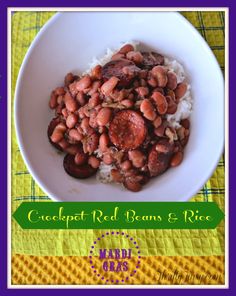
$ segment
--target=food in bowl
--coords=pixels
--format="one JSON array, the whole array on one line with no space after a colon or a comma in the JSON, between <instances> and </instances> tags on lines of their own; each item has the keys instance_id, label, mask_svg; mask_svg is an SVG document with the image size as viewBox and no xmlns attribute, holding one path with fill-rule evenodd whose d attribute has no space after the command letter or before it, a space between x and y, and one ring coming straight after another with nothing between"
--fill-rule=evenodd
<instances>
[{"instance_id":1,"label":"food in bowl","mask_svg":"<svg viewBox=\"0 0 236 296\"><path fill-rule=\"evenodd\" d=\"M125 44L116 52L107 54L100 64L94 65L92 69L80 77L69 72L65 77L64 85L56 88L52 91L49 103L50 108L55 110L55 117L51 121L48 128L48 137L52 145L59 150L66 153L63 164L65 170L70 176L80 179L89 178L97 173L98 180L105 182L114 182L123 184L128 190L135 192L140 191L149 180L162 174L171 167L175 167L181 164L184 154L184 149L189 139L190 123L189 119L192 109L192 100L190 90L183 67L177 61L169 59L156 52L145 52L137 50L136 44Z\"/></svg>"}]
</instances>

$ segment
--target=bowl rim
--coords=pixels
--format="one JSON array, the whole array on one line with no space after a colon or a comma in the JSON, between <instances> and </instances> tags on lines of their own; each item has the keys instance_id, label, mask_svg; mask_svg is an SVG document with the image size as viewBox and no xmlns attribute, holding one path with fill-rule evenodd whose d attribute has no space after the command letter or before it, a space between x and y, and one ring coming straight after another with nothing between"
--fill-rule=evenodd
<instances>
[{"instance_id":1,"label":"bowl rim","mask_svg":"<svg viewBox=\"0 0 236 296\"><path fill-rule=\"evenodd\" d=\"M24 149L24 145L21 132L19 126L19 117L17 113L19 109L19 95L21 83L21 78L26 66L32 50L36 46L44 32L50 26L63 14L70 11L60 11L55 13L42 27L32 41L25 55L19 70L17 78L15 87L14 102L13 106L14 110L13 115L14 124L16 133L17 143L21 152L23 159L32 178L34 178L37 183L40 187L48 196L51 200L56 201L63 201L55 196L48 187L45 187L43 183L38 176L36 171L32 167L30 161L27 156ZM212 164L208 169L205 174L203 173L201 178L201 182L196 183L197 185L193 187L193 189L183 196L178 199L178 202L189 201L204 185L210 178L217 167L219 161L224 150L225 134L225 109L226 107L224 103L224 108L223 123L224 121L223 137L221 143L218 147L217 153L215 152L216 157L214 162ZM211 57L215 64L224 89L225 89L225 85L223 75L218 62L215 56L210 47L206 41L203 37L197 30L180 12L176 11L153 11L150 13L171 13L176 17L186 26L190 27L193 34L202 40L202 45L207 52ZM97 13L104 12L110 13L117 12L121 13L126 12L125 10L119 11L104 11L98 10ZM128 11L131 12L136 12L145 13L148 11ZM71 11L77 13L81 13L81 11ZM78 200L78 202L84 202L84 200ZM130 200L122 202L131 202ZM134 202L137 201L134 197ZM225 90L224 92L224 98L225 96ZM89 199L87 202L91 202ZM69 202L69 200L65 202ZM97 202L101 202L101 200Z\"/></svg>"}]
</instances>

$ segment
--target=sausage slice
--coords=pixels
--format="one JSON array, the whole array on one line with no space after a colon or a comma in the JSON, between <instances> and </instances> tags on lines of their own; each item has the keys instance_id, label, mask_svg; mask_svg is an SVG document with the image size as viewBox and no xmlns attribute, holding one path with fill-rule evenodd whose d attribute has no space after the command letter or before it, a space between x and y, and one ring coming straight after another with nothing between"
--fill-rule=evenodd
<instances>
[{"instance_id":1,"label":"sausage slice","mask_svg":"<svg viewBox=\"0 0 236 296\"><path fill-rule=\"evenodd\" d=\"M161 54L154 52L141 52L143 59L141 67L149 70L155 66L159 65L163 65L164 63L164 56L161 55Z\"/></svg>"},{"instance_id":2,"label":"sausage slice","mask_svg":"<svg viewBox=\"0 0 236 296\"><path fill-rule=\"evenodd\" d=\"M123 87L125 87L129 85L132 81L134 77L136 77L140 70L132 61L125 59L116 59L118 60L113 60L109 62L102 67L102 77L105 81L110 79L110 78L114 76L118 78L119 80L118 86Z\"/></svg>"},{"instance_id":3,"label":"sausage slice","mask_svg":"<svg viewBox=\"0 0 236 296\"><path fill-rule=\"evenodd\" d=\"M151 149L148 156L148 167L150 174L151 177L157 176L165 172L168 168L170 164L171 157L173 153L173 151L172 146L169 151L169 152L166 153L157 151L156 147L156 143Z\"/></svg>"},{"instance_id":4,"label":"sausage slice","mask_svg":"<svg viewBox=\"0 0 236 296\"><path fill-rule=\"evenodd\" d=\"M134 149L140 146L146 138L147 130L145 122L141 115L135 111L129 110L124 110L117 113L110 124L109 132L109 136L112 143L117 147L124 150Z\"/></svg>"},{"instance_id":5,"label":"sausage slice","mask_svg":"<svg viewBox=\"0 0 236 296\"><path fill-rule=\"evenodd\" d=\"M75 178L81 179L85 179L88 178L96 173L97 169L96 169L92 167L87 163L81 165L77 165L74 160L75 156L70 154L67 154L64 158L63 165L66 172L71 176Z\"/></svg>"}]
</instances>

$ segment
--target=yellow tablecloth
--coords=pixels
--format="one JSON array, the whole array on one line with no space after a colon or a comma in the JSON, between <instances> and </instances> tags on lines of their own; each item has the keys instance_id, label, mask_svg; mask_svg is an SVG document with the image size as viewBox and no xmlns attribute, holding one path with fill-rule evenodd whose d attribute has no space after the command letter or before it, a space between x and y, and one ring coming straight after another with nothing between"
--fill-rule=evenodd
<instances>
[{"instance_id":1,"label":"yellow tablecloth","mask_svg":"<svg viewBox=\"0 0 236 296\"><path fill-rule=\"evenodd\" d=\"M142 268L132 282L138 284L171 284L176 283L171 276L161 278L158 274L164 271L172 275L177 268L184 279L180 284L208 284L222 284L224 280L224 221L217 228L212 230L132 230L126 231L138 239L143 258ZM61 230L57 231L53 230L48 231L42 230L23 230L12 220L12 283L17 284L76 284L97 284L101 283L96 277L92 276L90 267L86 262L90 243L102 232L98 230ZM14 97L15 85L20 65L27 50L34 37L42 26L54 13L50 12L16 12L12 18L12 102ZM49 199L36 183L29 173L21 157L14 131L13 118L12 120L12 211L16 209L22 201L47 202ZM224 14L220 12L184 12L183 14L199 31L207 41L215 54L223 71L224 69ZM214 174L192 201L216 201L220 208L224 210L224 158L222 157ZM188 272L202 274L201 279L187 277Z\"/></svg>"}]
</instances>

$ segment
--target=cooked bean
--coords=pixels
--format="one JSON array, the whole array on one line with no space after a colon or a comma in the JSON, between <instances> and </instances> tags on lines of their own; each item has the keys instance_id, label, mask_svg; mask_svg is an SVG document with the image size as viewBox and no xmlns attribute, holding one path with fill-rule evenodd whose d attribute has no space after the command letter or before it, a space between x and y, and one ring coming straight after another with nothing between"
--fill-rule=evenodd
<instances>
[{"instance_id":1,"label":"cooked bean","mask_svg":"<svg viewBox=\"0 0 236 296\"><path fill-rule=\"evenodd\" d=\"M190 128L190 123L189 119L186 118L186 119L181 120L180 124L185 128L188 129Z\"/></svg>"},{"instance_id":2,"label":"cooked bean","mask_svg":"<svg viewBox=\"0 0 236 296\"><path fill-rule=\"evenodd\" d=\"M146 157L141 151L137 150L132 150L128 152L128 154L129 158L132 163L134 167L139 168L140 168L144 165L146 158Z\"/></svg>"},{"instance_id":3,"label":"cooked bean","mask_svg":"<svg viewBox=\"0 0 236 296\"><path fill-rule=\"evenodd\" d=\"M134 51L134 49L133 45L129 44L125 44L125 45L121 47L118 53L122 54L126 54L131 51Z\"/></svg>"},{"instance_id":4,"label":"cooked bean","mask_svg":"<svg viewBox=\"0 0 236 296\"><path fill-rule=\"evenodd\" d=\"M88 157L83 151L79 151L75 156L74 160L77 165L82 165L86 163L88 159Z\"/></svg>"},{"instance_id":5,"label":"cooked bean","mask_svg":"<svg viewBox=\"0 0 236 296\"><path fill-rule=\"evenodd\" d=\"M68 128L73 128L75 126L78 121L78 117L74 114L73 113L69 115L68 116L66 120L66 124Z\"/></svg>"},{"instance_id":6,"label":"cooked bean","mask_svg":"<svg viewBox=\"0 0 236 296\"><path fill-rule=\"evenodd\" d=\"M102 67L101 65L97 65L92 69L91 74L91 75L93 79L98 79L99 81L102 77Z\"/></svg>"},{"instance_id":7,"label":"cooked bean","mask_svg":"<svg viewBox=\"0 0 236 296\"><path fill-rule=\"evenodd\" d=\"M84 134L87 135L92 135L90 134L94 133L94 131L89 124L89 119L90 118L86 117L82 119L80 126L82 129Z\"/></svg>"},{"instance_id":8,"label":"cooked bean","mask_svg":"<svg viewBox=\"0 0 236 296\"><path fill-rule=\"evenodd\" d=\"M74 112L76 111L78 106L76 100L71 96L69 92L68 91L65 95L64 99L65 103L65 105L66 107L69 112Z\"/></svg>"},{"instance_id":9,"label":"cooked bean","mask_svg":"<svg viewBox=\"0 0 236 296\"><path fill-rule=\"evenodd\" d=\"M163 137L164 136L166 127L162 124L163 125L161 125L157 128L154 129L154 131L155 135L159 137Z\"/></svg>"},{"instance_id":10,"label":"cooked bean","mask_svg":"<svg viewBox=\"0 0 236 296\"><path fill-rule=\"evenodd\" d=\"M80 106L83 106L87 103L86 96L83 92L78 92L77 96L76 94L76 99Z\"/></svg>"},{"instance_id":11,"label":"cooked bean","mask_svg":"<svg viewBox=\"0 0 236 296\"><path fill-rule=\"evenodd\" d=\"M172 90L176 89L177 85L177 77L175 73L170 71L168 71L167 74L168 81L166 87L171 90Z\"/></svg>"},{"instance_id":12,"label":"cooked bean","mask_svg":"<svg viewBox=\"0 0 236 296\"><path fill-rule=\"evenodd\" d=\"M170 143L169 141L165 139L161 139L156 145L155 148L157 152L166 153L172 153L174 149L174 147L173 143Z\"/></svg>"},{"instance_id":13,"label":"cooked bean","mask_svg":"<svg viewBox=\"0 0 236 296\"><path fill-rule=\"evenodd\" d=\"M90 108L94 108L100 104L101 102L100 97L98 92L97 92L95 93L91 96L91 97L88 102L88 104Z\"/></svg>"},{"instance_id":14,"label":"cooked bean","mask_svg":"<svg viewBox=\"0 0 236 296\"><path fill-rule=\"evenodd\" d=\"M174 100L173 100L171 96L166 96L166 98L168 105L167 112L165 113L169 114L173 114L176 113L177 109L177 105Z\"/></svg>"},{"instance_id":15,"label":"cooked bean","mask_svg":"<svg viewBox=\"0 0 236 296\"><path fill-rule=\"evenodd\" d=\"M64 87L58 87L55 89L55 93L58 97L60 95L64 95L65 93Z\"/></svg>"},{"instance_id":16,"label":"cooked bean","mask_svg":"<svg viewBox=\"0 0 236 296\"><path fill-rule=\"evenodd\" d=\"M166 113L168 108L168 104L166 99L164 95L163 95L159 92L153 92L152 97L152 99L155 103L158 113L162 115Z\"/></svg>"},{"instance_id":17,"label":"cooked bean","mask_svg":"<svg viewBox=\"0 0 236 296\"><path fill-rule=\"evenodd\" d=\"M59 95L57 98L57 104L59 105L63 105L64 103L64 96L63 95Z\"/></svg>"},{"instance_id":18,"label":"cooked bean","mask_svg":"<svg viewBox=\"0 0 236 296\"><path fill-rule=\"evenodd\" d=\"M156 113L154 108L152 104L149 99L144 99L141 104L140 106L140 110L143 114L144 117L151 121L155 120L156 116Z\"/></svg>"},{"instance_id":19,"label":"cooked bean","mask_svg":"<svg viewBox=\"0 0 236 296\"><path fill-rule=\"evenodd\" d=\"M108 165L111 165L114 161L114 160L111 154L109 153L105 153L103 156L103 162Z\"/></svg>"},{"instance_id":20,"label":"cooked bean","mask_svg":"<svg viewBox=\"0 0 236 296\"><path fill-rule=\"evenodd\" d=\"M134 104L135 103L131 100L127 99L126 100L122 100L121 103L121 104L127 108L132 108Z\"/></svg>"},{"instance_id":21,"label":"cooked bean","mask_svg":"<svg viewBox=\"0 0 236 296\"><path fill-rule=\"evenodd\" d=\"M126 179L123 183L124 186L129 190L133 192L137 192L141 190L142 189L142 185L141 184L137 182L133 182L129 180Z\"/></svg>"},{"instance_id":22,"label":"cooked bean","mask_svg":"<svg viewBox=\"0 0 236 296\"><path fill-rule=\"evenodd\" d=\"M181 83L179 84L178 84L177 88L174 90L176 99L178 102L180 98L181 99L185 94L187 90L187 84L185 83Z\"/></svg>"},{"instance_id":23,"label":"cooked bean","mask_svg":"<svg viewBox=\"0 0 236 296\"><path fill-rule=\"evenodd\" d=\"M154 88L158 86L158 83L156 79L152 76L148 76L147 82L150 86Z\"/></svg>"},{"instance_id":24,"label":"cooked bean","mask_svg":"<svg viewBox=\"0 0 236 296\"><path fill-rule=\"evenodd\" d=\"M152 74L156 80L158 85L158 87L165 87L168 81L167 74L167 73L166 69L162 66L155 66L151 71Z\"/></svg>"},{"instance_id":25,"label":"cooked bean","mask_svg":"<svg viewBox=\"0 0 236 296\"><path fill-rule=\"evenodd\" d=\"M120 164L120 169L121 167L122 171L127 171L132 168L132 164L130 160L126 160Z\"/></svg>"},{"instance_id":26,"label":"cooked bean","mask_svg":"<svg viewBox=\"0 0 236 296\"><path fill-rule=\"evenodd\" d=\"M116 86L119 80L117 77L114 76L112 77L101 86L101 92L106 96L108 96L113 90Z\"/></svg>"},{"instance_id":27,"label":"cooked bean","mask_svg":"<svg viewBox=\"0 0 236 296\"><path fill-rule=\"evenodd\" d=\"M102 83L101 81L94 81L91 87L91 88L87 93L87 95L91 96L96 93L97 93L98 90Z\"/></svg>"},{"instance_id":28,"label":"cooked bean","mask_svg":"<svg viewBox=\"0 0 236 296\"><path fill-rule=\"evenodd\" d=\"M161 116L157 116L155 120L153 122L154 127L157 128L162 124L162 120Z\"/></svg>"},{"instance_id":29,"label":"cooked bean","mask_svg":"<svg viewBox=\"0 0 236 296\"><path fill-rule=\"evenodd\" d=\"M58 103L57 102L57 96L55 92L56 91L52 91L49 102L49 106L51 109L55 109Z\"/></svg>"},{"instance_id":30,"label":"cooked bean","mask_svg":"<svg viewBox=\"0 0 236 296\"><path fill-rule=\"evenodd\" d=\"M75 77L72 73L68 73L65 77L64 82L65 86L67 86L68 88L69 84L70 84L74 82L75 78Z\"/></svg>"},{"instance_id":31,"label":"cooked bean","mask_svg":"<svg viewBox=\"0 0 236 296\"><path fill-rule=\"evenodd\" d=\"M176 101L175 92L173 90L167 89L166 94L166 96L170 96L175 103ZM164 94L164 93L165 92L161 93Z\"/></svg>"},{"instance_id":32,"label":"cooked bean","mask_svg":"<svg viewBox=\"0 0 236 296\"><path fill-rule=\"evenodd\" d=\"M118 183L122 183L123 179L123 177L121 173L116 169L112 169L111 172L111 176L113 181Z\"/></svg>"},{"instance_id":33,"label":"cooked bean","mask_svg":"<svg viewBox=\"0 0 236 296\"><path fill-rule=\"evenodd\" d=\"M142 86L135 89L135 90L141 98L142 97L148 96L149 92L149 91L148 87L144 87Z\"/></svg>"},{"instance_id":34,"label":"cooked bean","mask_svg":"<svg viewBox=\"0 0 236 296\"><path fill-rule=\"evenodd\" d=\"M52 142L56 143L60 142L63 138L66 131L66 127L64 123L59 123L55 128L51 136L51 138L50 136Z\"/></svg>"},{"instance_id":35,"label":"cooked bean","mask_svg":"<svg viewBox=\"0 0 236 296\"><path fill-rule=\"evenodd\" d=\"M83 138L82 132L81 134L77 129L71 129L69 132L69 137L74 140L78 142L82 140Z\"/></svg>"},{"instance_id":36,"label":"cooked bean","mask_svg":"<svg viewBox=\"0 0 236 296\"><path fill-rule=\"evenodd\" d=\"M111 119L112 114L112 110L110 108L104 107L106 108L102 108L99 112L97 116L97 122L99 126L104 126L109 123L109 122Z\"/></svg>"},{"instance_id":37,"label":"cooked bean","mask_svg":"<svg viewBox=\"0 0 236 296\"><path fill-rule=\"evenodd\" d=\"M90 156L88 160L88 164L92 167L96 169L100 166L100 160L94 156Z\"/></svg>"},{"instance_id":38,"label":"cooked bean","mask_svg":"<svg viewBox=\"0 0 236 296\"><path fill-rule=\"evenodd\" d=\"M136 64L141 64L143 60L143 57L141 53L137 51L129 51L126 55L127 59L128 59L132 61Z\"/></svg>"},{"instance_id":39,"label":"cooked bean","mask_svg":"<svg viewBox=\"0 0 236 296\"><path fill-rule=\"evenodd\" d=\"M103 133L103 135L102 133L99 139L99 148L101 152L106 152L109 144L109 136L107 134Z\"/></svg>"},{"instance_id":40,"label":"cooked bean","mask_svg":"<svg viewBox=\"0 0 236 296\"><path fill-rule=\"evenodd\" d=\"M91 77L88 75L86 75L77 82L76 83L76 87L77 91L83 91L89 87L90 87L90 86L92 82Z\"/></svg>"},{"instance_id":41,"label":"cooked bean","mask_svg":"<svg viewBox=\"0 0 236 296\"><path fill-rule=\"evenodd\" d=\"M183 158L183 153L182 151L178 151L178 152L174 154L171 160L170 164L172 167L176 167L177 166L182 162Z\"/></svg>"}]
</instances>

